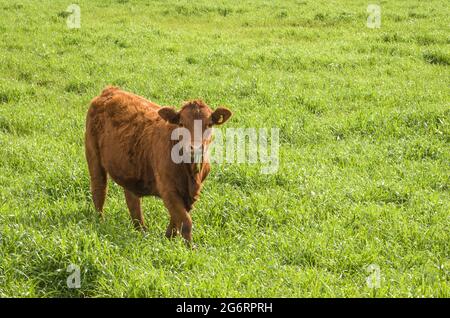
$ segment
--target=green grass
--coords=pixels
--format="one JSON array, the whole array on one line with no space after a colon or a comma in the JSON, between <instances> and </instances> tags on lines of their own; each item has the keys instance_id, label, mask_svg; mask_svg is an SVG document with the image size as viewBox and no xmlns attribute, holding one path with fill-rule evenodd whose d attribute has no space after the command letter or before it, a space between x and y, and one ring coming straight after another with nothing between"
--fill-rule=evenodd
<instances>
[{"instance_id":1,"label":"green grass","mask_svg":"<svg viewBox=\"0 0 450 318\"><path fill-rule=\"evenodd\" d=\"M77 1L81 8L81 30L68 30L64 11L71 1L0 1L0 296L5 297L235 297L450 297L450 188L450 76L449 7L447 1L381 1L382 24L380 29L366 28L368 1L194 1ZM235 113L227 127L278 127L280 131L280 168L277 174L261 175L257 164L216 164L193 211L195 251L186 249L181 239L170 241L163 237L169 216L159 199L144 199L145 217L150 231L144 236L132 228L121 189L111 182L104 221L100 221L90 202L89 181L83 147L84 121L89 102L106 84L115 84L164 105L180 105L183 100L202 97L209 105L227 105ZM81 267L81 289L68 289L66 268L72 263ZM368 265L377 263L381 272L380 288L370 289L366 283Z\"/></svg>"}]
</instances>

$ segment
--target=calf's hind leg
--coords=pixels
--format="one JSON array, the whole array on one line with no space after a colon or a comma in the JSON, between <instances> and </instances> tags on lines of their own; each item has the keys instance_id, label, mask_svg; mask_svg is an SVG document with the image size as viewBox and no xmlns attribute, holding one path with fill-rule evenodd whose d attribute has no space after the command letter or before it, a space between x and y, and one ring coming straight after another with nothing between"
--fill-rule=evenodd
<instances>
[{"instance_id":1,"label":"calf's hind leg","mask_svg":"<svg viewBox=\"0 0 450 318\"><path fill-rule=\"evenodd\" d=\"M107 190L107 175L106 171L101 164L97 153L90 143L88 141L86 144L86 155L90 177L90 186L92 195L92 199L95 207L102 217L103 215L103 208L106 196Z\"/></svg>"},{"instance_id":2,"label":"calf's hind leg","mask_svg":"<svg viewBox=\"0 0 450 318\"><path fill-rule=\"evenodd\" d=\"M141 199L128 190L124 190L126 200L127 204L130 214L131 218L136 229L144 231L148 230L147 229L144 223L144 219L143 214L141 208Z\"/></svg>"}]
</instances>

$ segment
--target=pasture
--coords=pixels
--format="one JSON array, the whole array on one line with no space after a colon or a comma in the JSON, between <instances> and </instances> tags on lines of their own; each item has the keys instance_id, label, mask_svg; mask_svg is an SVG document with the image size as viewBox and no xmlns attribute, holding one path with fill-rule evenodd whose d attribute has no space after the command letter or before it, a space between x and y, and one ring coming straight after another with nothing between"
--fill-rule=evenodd
<instances>
[{"instance_id":1,"label":"pasture","mask_svg":"<svg viewBox=\"0 0 450 318\"><path fill-rule=\"evenodd\" d=\"M375 1L381 8L381 28L366 27L368 1L246 1L157 1L119 0L77 1L81 9L81 29L69 29L66 23L70 1L0 0L0 297L450 297L450 147L450 72L449 11L448 1ZM214 164L193 212L195 251L186 248L181 239L167 240L164 235L169 216L160 199L144 198L145 219L149 230L145 235L133 229L121 188L111 182L105 208L105 220L100 220L91 202L84 150L85 115L90 101L109 83L143 96L159 104L179 107L184 100L200 97L213 107L224 105L235 113L226 127L280 129L279 170L274 174L261 174L261 164ZM67 283L71 264L80 268L80 288L68 288Z\"/></svg>"}]
</instances>

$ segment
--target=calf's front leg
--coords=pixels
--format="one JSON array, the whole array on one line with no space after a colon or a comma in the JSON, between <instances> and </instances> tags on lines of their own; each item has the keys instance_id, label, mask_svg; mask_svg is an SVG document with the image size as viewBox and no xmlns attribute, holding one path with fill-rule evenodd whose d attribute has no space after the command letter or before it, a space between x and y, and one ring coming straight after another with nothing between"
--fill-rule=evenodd
<instances>
[{"instance_id":1,"label":"calf's front leg","mask_svg":"<svg viewBox=\"0 0 450 318\"><path fill-rule=\"evenodd\" d=\"M173 193L168 195L163 198L164 204L168 210L170 216L170 220L169 225L166 232L166 237L171 238L175 237L179 232L189 245L192 241L192 220L190 215L187 211L182 200L177 194Z\"/></svg>"},{"instance_id":2,"label":"calf's front leg","mask_svg":"<svg viewBox=\"0 0 450 318\"><path fill-rule=\"evenodd\" d=\"M144 219L143 214L141 208L141 199L130 191L124 189L125 197L132 221L136 229L144 231L148 230L147 229L144 223Z\"/></svg>"}]
</instances>

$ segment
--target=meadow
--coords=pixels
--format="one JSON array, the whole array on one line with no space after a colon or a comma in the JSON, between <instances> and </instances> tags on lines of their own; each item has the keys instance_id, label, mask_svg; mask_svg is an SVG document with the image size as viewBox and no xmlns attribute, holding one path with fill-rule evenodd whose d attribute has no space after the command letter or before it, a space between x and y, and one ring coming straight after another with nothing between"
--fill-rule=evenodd
<instances>
[{"instance_id":1,"label":"meadow","mask_svg":"<svg viewBox=\"0 0 450 318\"><path fill-rule=\"evenodd\" d=\"M447 1L373 1L381 7L381 28L370 28L366 26L368 1L267 1L188 1L78 0L81 11L81 29L67 28L69 0L0 1L0 297L450 297L450 89L449 5ZM133 229L121 188L110 181L104 221L100 220L91 203L87 168L84 155L85 116L91 99L108 84L117 85L162 105L180 106L183 100L202 98L211 106L223 105L235 112L227 127L279 128L280 134L280 166L275 174L260 174L260 164L215 164L193 212L195 250L187 249L181 239L167 240L164 236L169 217L160 199L144 198L145 217L149 231L145 235ZM71 263L80 269L80 288L68 288L67 280Z\"/></svg>"}]
</instances>

